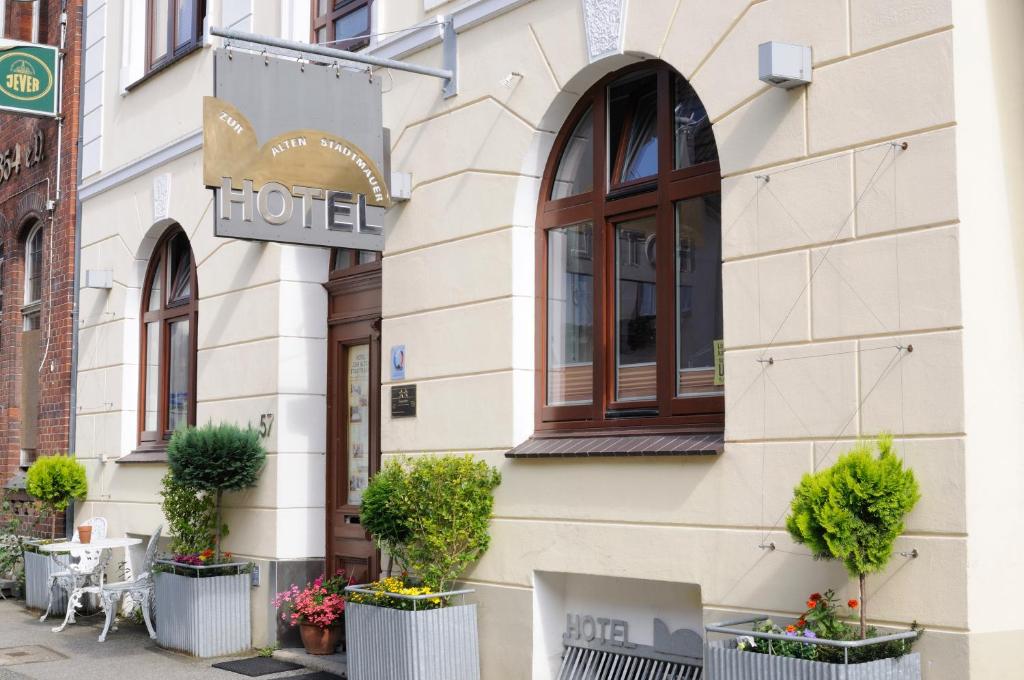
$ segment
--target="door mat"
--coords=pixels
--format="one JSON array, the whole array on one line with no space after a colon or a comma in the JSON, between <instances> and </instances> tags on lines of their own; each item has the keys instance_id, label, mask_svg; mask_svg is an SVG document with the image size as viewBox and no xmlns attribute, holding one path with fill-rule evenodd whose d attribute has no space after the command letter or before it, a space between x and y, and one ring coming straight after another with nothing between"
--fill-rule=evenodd
<instances>
[{"instance_id":1,"label":"door mat","mask_svg":"<svg viewBox=\"0 0 1024 680\"><path fill-rule=\"evenodd\" d=\"M254 677L300 669L301 665L272 658L264 657L253 657L253 658L222 662L211 665L216 668L247 676Z\"/></svg>"},{"instance_id":2,"label":"door mat","mask_svg":"<svg viewBox=\"0 0 1024 680\"><path fill-rule=\"evenodd\" d=\"M4 648L0 648L0 667L43 662L59 660L67 658L63 655L55 651L45 647L37 645L32 645L28 646L23 646Z\"/></svg>"}]
</instances>

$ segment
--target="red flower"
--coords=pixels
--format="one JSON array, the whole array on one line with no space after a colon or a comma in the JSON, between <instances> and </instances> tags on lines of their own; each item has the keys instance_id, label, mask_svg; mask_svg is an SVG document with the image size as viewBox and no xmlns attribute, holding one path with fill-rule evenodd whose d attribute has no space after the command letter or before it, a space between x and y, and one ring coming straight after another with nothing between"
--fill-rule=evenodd
<instances>
[{"instance_id":1,"label":"red flower","mask_svg":"<svg viewBox=\"0 0 1024 680\"><path fill-rule=\"evenodd\" d=\"M859 603L857 599L850 599L847 603L848 607L852 609L856 609L859 605Z\"/></svg>"},{"instance_id":2,"label":"red flower","mask_svg":"<svg viewBox=\"0 0 1024 680\"><path fill-rule=\"evenodd\" d=\"M815 602L816 602L822 599L822 595L819 593L815 592L809 596L809 600Z\"/></svg>"},{"instance_id":3,"label":"red flower","mask_svg":"<svg viewBox=\"0 0 1024 680\"><path fill-rule=\"evenodd\" d=\"M806 627L807 623L803 618L802 618L795 623L798 628L802 628Z\"/></svg>"}]
</instances>

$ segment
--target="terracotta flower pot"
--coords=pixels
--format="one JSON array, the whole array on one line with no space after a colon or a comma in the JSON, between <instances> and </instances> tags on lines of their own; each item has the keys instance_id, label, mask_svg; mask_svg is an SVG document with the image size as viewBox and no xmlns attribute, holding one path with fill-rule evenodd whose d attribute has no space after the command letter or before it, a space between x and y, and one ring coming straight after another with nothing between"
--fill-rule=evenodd
<instances>
[{"instance_id":1,"label":"terracotta flower pot","mask_svg":"<svg viewBox=\"0 0 1024 680\"><path fill-rule=\"evenodd\" d=\"M91 542L92 525L83 525L78 527L79 541L85 545Z\"/></svg>"},{"instance_id":2,"label":"terracotta flower pot","mask_svg":"<svg viewBox=\"0 0 1024 680\"><path fill-rule=\"evenodd\" d=\"M304 623L300 625L300 634L305 650L311 655L328 655L333 653L341 641L344 633L344 629L342 624L337 625L326 628L321 628L313 624Z\"/></svg>"}]
</instances>

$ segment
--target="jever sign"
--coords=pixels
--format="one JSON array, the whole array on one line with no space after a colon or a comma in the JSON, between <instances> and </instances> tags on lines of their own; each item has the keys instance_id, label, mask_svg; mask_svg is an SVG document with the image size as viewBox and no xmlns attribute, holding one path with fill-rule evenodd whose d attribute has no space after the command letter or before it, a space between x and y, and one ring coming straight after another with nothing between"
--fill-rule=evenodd
<instances>
[{"instance_id":1,"label":"jever sign","mask_svg":"<svg viewBox=\"0 0 1024 680\"><path fill-rule=\"evenodd\" d=\"M383 249L383 211L391 204L387 184L379 165L383 155L379 81L373 83L366 75L323 66L242 53L219 53L215 58L216 96L204 99L204 183L215 192L215 235L220 236L318 246L347 247L378 251Z\"/></svg>"},{"instance_id":2,"label":"jever sign","mask_svg":"<svg viewBox=\"0 0 1024 680\"><path fill-rule=\"evenodd\" d=\"M57 71L58 49L53 46L0 39L0 110L42 116L57 116Z\"/></svg>"}]
</instances>

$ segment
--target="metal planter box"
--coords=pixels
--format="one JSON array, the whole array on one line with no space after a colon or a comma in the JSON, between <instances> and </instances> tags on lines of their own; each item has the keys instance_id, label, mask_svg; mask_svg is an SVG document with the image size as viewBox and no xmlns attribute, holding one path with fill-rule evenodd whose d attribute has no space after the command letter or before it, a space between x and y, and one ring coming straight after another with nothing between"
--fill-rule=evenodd
<instances>
[{"instance_id":1,"label":"metal planter box","mask_svg":"<svg viewBox=\"0 0 1024 680\"><path fill-rule=\"evenodd\" d=\"M345 610L348 677L353 680L479 680L480 675L476 604L466 604L422 611L407 611L348 602Z\"/></svg>"},{"instance_id":2,"label":"metal planter box","mask_svg":"<svg viewBox=\"0 0 1024 680\"><path fill-rule=\"evenodd\" d=\"M858 664L844 665L769 655L735 649L735 641L715 641L707 645L704 663L707 680L749 680L753 678L760 680L921 680L920 654L914 652L901 657Z\"/></svg>"},{"instance_id":3,"label":"metal planter box","mask_svg":"<svg viewBox=\"0 0 1024 680\"><path fill-rule=\"evenodd\" d=\"M157 642L162 647L181 651L200 657L224 656L249 650L251 646L251 627L250 576L246 573L221 576L194 577L164 572L155 574L155 599Z\"/></svg>"},{"instance_id":4,"label":"metal planter box","mask_svg":"<svg viewBox=\"0 0 1024 680\"><path fill-rule=\"evenodd\" d=\"M49 554L27 551L23 552L25 579L25 599L27 607L35 609L45 610L49 599L50 590L47 586L51 574L61 571L62 567L53 560ZM67 603L67 596L64 590L54 585L54 599L50 614L65 614Z\"/></svg>"}]
</instances>

